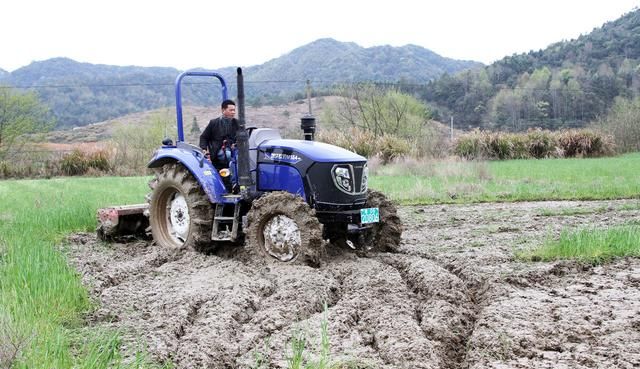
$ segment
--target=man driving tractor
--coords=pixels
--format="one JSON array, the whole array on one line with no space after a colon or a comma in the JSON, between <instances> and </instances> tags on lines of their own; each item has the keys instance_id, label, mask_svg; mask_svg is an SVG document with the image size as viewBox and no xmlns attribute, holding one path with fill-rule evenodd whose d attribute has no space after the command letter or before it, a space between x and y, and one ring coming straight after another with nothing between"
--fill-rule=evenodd
<instances>
[{"instance_id":1,"label":"man driving tractor","mask_svg":"<svg viewBox=\"0 0 640 369\"><path fill-rule=\"evenodd\" d=\"M236 111L235 101L226 99L222 102L221 107L222 116L211 120L201 135L199 141L199 146L203 149L205 153L216 166L228 167L232 156L232 151L236 142L236 132L238 129L238 122L235 117Z\"/></svg>"}]
</instances>

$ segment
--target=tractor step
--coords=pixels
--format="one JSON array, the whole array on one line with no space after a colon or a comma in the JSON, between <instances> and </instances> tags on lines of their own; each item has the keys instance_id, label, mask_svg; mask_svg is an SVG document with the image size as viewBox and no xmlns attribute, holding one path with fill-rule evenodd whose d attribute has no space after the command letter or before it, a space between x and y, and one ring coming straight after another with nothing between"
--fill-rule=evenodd
<instances>
[{"instance_id":1,"label":"tractor step","mask_svg":"<svg viewBox=\"0 0 640 369\"><path fill-rule=\"evenodd\" d=\"M125 236L137 235L140 236L146 236L146 231L149 226L149 220L146 212L148 209L148 204L140 204L117 206L108 207L97 210L97 227L96 231L99 238L103 240L113 240Z\"/></svg>"},{"instance_id":2,"label":"tractor step","mask_svg":"<svg viewBox=\"0 0 640 369\"><path fill-rule=\"evenodd\" d=\"M221 216L214 218L219 221L233 221L234 219L234 217L226 216Z\"/></svg>"},{"instance_id":3,"label":"tractor step","mask_svg":"<svg viewBox=\"0 0 640 369\"><path fill-rule=\"evenodd\" d=\"M234 241L238 238L240 203L230 204L218 203L215 205L215 209L211 239L214 241ZM226 207L230 207L233 206L233 216L223 215ZM229 223L231 223L231 229L229 229Z\"/></svg>"}]
</instances>

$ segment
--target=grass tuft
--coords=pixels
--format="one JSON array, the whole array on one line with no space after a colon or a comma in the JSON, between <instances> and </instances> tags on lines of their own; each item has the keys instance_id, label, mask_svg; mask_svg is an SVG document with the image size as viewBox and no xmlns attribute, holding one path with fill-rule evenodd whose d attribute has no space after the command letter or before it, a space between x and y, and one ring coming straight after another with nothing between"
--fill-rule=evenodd
<instances>
[{"instance_id":1,"label":"grass tuft","mask_svg":"<svg viewBox=\"0 0 640 369\"><path fill-rule=\"evenodd\" d=\"M541 247L535 250L518 254L518 258L529 261L549 261L565 259L575 260L593 264L601 264L622 257L640 257L640 227L636 223L604 229L591 228L569 231L562 231L558 239L549 238Z\"/></svg>"},{"instance_id":2,"label":"grass tuft","mask_svg":"<svg viewBox=\"0 0 640 369\"><path fill-rule=\"evenodd\" d=\"M328 322L328 306L324 302L323 316L320 325L320 340L317 358L316 360L310 359L307 353L309 342L307 333L301 329L294 330L290 340L291 350L291 354L287 359L287 369L329 369L345 367L341 362L332 363L330 349L329 331ZM255 367L261 367L262 364L257 361Z\"/></svg>"}]
</instances>

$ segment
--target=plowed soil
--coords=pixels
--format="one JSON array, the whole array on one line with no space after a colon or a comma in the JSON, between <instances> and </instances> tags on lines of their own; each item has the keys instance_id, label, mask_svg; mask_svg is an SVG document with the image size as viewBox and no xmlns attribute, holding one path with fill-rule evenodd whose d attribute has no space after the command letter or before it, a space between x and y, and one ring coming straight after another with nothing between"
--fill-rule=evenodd
<instances>
[{"instance_id":1,"label":"plowed soil","mask_svg":"<svg viewBox=\"0 0 640 369\"><path fill-rule=\"evenodd\" d=\"M227 248L208 255L190 251L174 252L145 241L104 244L90 234L77 234L70 238L69 256L100 307L88 317L89 325L121 330L126 350L144 344L150 358L160 363L170 361L178 368L286 367L291 352L291 336L303 334L308 338L307 355L313 360L319 352L322 320L326 313L332 361L344 363L343 367L383 368L640 368L640 259L624 258L598 267L570 261L526 263L514 259L514 252L538 246L547 238L557 236L561 230L593 226L602 228L640 220L639 200L599 202L550 202L402 207L398 210L406 228L399 252L365 255L328 245L328 257L319 268L266 261L254 255L250 248Z\"/></svg>"}]
</instances>

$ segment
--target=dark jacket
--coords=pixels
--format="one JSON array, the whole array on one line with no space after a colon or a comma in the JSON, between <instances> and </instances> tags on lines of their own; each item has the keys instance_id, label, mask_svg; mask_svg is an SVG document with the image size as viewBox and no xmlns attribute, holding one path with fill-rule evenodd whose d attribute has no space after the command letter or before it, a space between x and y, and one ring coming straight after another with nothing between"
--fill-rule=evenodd
<instances>
[{"instance_id":1,"label":"dark jacket","mask_svg":"<svg viewBox=\"0 0 640 369\"><path fill-rule=\"evenodd\" d=\"M199 146L203 149L208 149L211 154L211 157L214 158L216 154L221 148L224 140L227 140L227 144L230 145L236 142L236 133L238 129L238 122L236 118L231 119L220 117L212 119L200 136Z\"/></svg>"}]
</instances>

